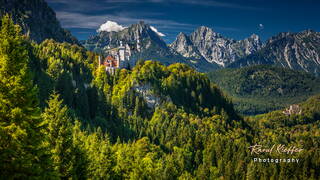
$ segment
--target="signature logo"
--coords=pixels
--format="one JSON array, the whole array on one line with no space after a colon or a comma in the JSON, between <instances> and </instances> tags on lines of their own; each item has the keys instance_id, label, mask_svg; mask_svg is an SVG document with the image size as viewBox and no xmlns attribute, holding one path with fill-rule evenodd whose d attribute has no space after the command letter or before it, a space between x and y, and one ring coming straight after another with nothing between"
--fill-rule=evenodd
<instances>
[{"instance_id":1,"label":"signature logo","mask_svg":"<svg viewBox=\"0 0 320 180\"><path fill-rule=\"evenodd\" d=\"M273 154L271 153L284 154L290 154L299 153L303 151L303 149L295 146L288 146L281 144L275 144L270 147L266 147L262 145L256 144L254 145L249 147L251 154L251 155L256 154L261 154L266 153Z\"/></svg>"}]
</instances>

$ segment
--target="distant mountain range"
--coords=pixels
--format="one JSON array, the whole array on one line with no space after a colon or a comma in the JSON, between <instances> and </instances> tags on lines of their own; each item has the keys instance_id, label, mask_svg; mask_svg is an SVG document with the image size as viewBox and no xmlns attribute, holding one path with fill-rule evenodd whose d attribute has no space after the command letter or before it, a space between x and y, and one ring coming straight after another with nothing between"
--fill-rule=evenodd
<instances>
[{"instance_id":1,"label":"distant mountain range","mask_svg":"<svg viewBox=\"0 0 320 180\"><path fill-rule=\"evenodd\" d=\"M129 27L117 32L112 32L102 31L97 33L97 35L92 36L87 40L81 42L83 46L89 50L104 54L105 50L119 47L121 43L128 45L131 47L132 56L130 61L133 66L138 59L148 60L158 60L165 64L170 64L178 62L187 64L195 68L200 71L206 71L218 68L218 66L203 59L197 59L187 58L182 55L174 50L164 42L164 41L150 26L142 21L140 23L134 24Z\"/></svg>"},{"instance_id":2,"label":"distant mountain range","mask_svg":"<svg viewBox=\"0 0 320 180\"><path fill-rule=\"evenodd\" d=\"M262 43L257 35L253 35L247 39L238 41L224 37L218 33L207 27L201 26L189 36L183 33L180 33L172 44L167 45L161 37L151 29L149 25L142 22L137 23L139 24L134 24L124 30L117 32L110 32L102 31L97 33L97 35L92 36L87 40L81 42L83 46L92 51L103 53L107 49L119 47L120 42L131 45L133 47L134 51L132 59L133 62L138 59L151 59L158 60L166 64L169 64L177 62L182 62L190 65L200 71L208 71L222 67L224 67L239 59L255 52L262 47Z\"/></svg>"},{"instance_id":3,"label":"distant mountain range","mask_svg":"<svg viewBox=\"0 0 320 180\"><path fill-rule=\"evenodd\" d=\"M131 64L134 65L137 60L157 60L165 64L170 64L178 62L187 64L200 71L204 72L226 67L235 68L260 64L270 64L286 68L297 70L301 70L318 75L320 71L320 33L310 30L303 31L298 33L281 33L262 43L259 37L254 34L243 40L236 40L227 38L207 27L201 26L189 35L183 33L179 33L174 42L168 45L151 26L142 22L134 24L129 27L117 32L112 32L100 31L95 35L86 40L80 42L68 31L62 28L56 17L55 13L47 4L44 0L30 0L26 1L14 0L0 0L0 16L8 13L13 17L14 21L22 27L23 32L29 36L34 41L39 43L46 39L53 39L58 42L67 42L73 44L81 44L89 50L104 54L106 49L118 47L122 43L129 45L132 49Z\"/></svg>"},{"instance_id":4,"label":"distant mountain range","mask_svg":"<svg viewBox=\"0 0 320 180\"><path fill-rule=\"evenodd\" d=\"M220 34L215 32L211 29L204 26L202 26L197 29L189 36L183 33L178 34L176 40L169 46L174 50L186 58L203 59L211 63L215 63L222 67L224 67L229 64L236 61L241 58L246 56L252 54L261 48L262 44L258 36L254 35L246 39L238 41L224 37Z\"/></svg>"},{"instance_id":5,"label":"distant mountain range","mask_svg":"<svg viewBox=\"0 0 320 180\"><path fill-rule=\"evenodd\" d=\"M298 33L281 33L273 37L268 40L263 48L258 51L231 64L228 66L234 68L252 65L261 64L272 64L283 67L297 70L301 70L319 75L320 73L320 33L310 30L306 30Z\"/></svg>"},{"instance_id":6,"label":"distant mountain range","mask_svg":"<svg viewBox=\"0 0 320 180\"><path fill-rule=\"evenodd\" d=\"M130 26L130 27L118 32L100 32L96 35L92 36L87 40L81 42L87 49L98 52L104 52L105 48L118 47L121 41L130 44L136 48L133 54L133 65L136 59L149 59L158 60L166 64L181 62L188 64L200 71L210 71L215 69L227 67L236 68L253 65L264 64L270 64L292 69L297 70L301 70L319 75L320 61L320 33L309 30L297 33L282 33L269 39L264 45L258 36L254 34L243 40L236 40L227 38L207 27L203 26L197 28L194 32L189 35L180 32L174 42L168 45L164 41L158 34L151 29L149 25L142 22L138 23Z\"/></svg>"}]
</instances>

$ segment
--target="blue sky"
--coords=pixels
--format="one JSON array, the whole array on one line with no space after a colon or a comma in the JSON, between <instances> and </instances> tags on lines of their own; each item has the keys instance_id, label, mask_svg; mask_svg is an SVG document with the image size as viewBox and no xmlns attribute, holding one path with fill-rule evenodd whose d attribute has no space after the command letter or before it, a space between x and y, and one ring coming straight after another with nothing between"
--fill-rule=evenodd
<instances>
[{"instance_id":1,"label":"blue sky","mask_svg":"<svg viewBox=\"0 0 320 180\"><path fill-rule=\"evenodd\" d=\"M158 29L159 33L160 32L166 35L162 38L168 43L172 42L180 31L188 34L194 31L197 27L202 25L207 26L227 37L239 40L247 37L254 33L257 34L264 40L281 32L296 32L308 29L312 29L316 31L320 31L320 0L219 0L46 0L55 11L63 27L69 30L79 39L86 39L91 35L95 34L100 25L109 20L114 21L123 26L129 26L142 20Z\"/></svg>"}]
</instances>

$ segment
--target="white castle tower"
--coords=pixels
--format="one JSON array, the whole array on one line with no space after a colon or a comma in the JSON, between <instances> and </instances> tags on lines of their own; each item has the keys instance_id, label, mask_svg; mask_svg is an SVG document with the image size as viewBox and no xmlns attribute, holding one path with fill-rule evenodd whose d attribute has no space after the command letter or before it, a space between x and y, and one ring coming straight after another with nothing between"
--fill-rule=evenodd
<instances>
[{"instance_id":1,"label":"white castle tower","mask_svg":"<svg viewBox=\"0 0 320 180\"><path fill-rule=\"evenodd\" d=\"M101 64L106 63L109 69L112 68L116 69L120 68L120 69L129 67L128 66L131 55L131 49L129 45L127 44L123 45L123 43L124 42L120 41L120 46L116 47L112 49L108 46L108 48L105 48L106 55L107 55L106 59L102 60L99 56L99 64Z\"/></svg>"},{"instance_id":2,"label":"white castle tower","mask_svg":"<svg viewBox=\"0 0 320 180\"><path fill-rule=\"evenodd\" d=\"M122 41L120 41L120 46L118 47L119 51L118 49L119 56L119 60L118 58L120 68L123 68L124 67L126 58L125 53L125 48L122 43Z\"/></svg>"},{"instance_id":3,"label":"white castle tower","mask_svg":"<svg viewBox=\"0 0 320 180\"><path fill-rule=\"evenodd\" d=\"M120 42L120 46L118 48L118 55L117 59L119 63L119 68L125 68L128 64L129 62L128 61L130 60L131 52L129 45L127 44L124 46L121 40Z\"/></svg>"}]
</instances>

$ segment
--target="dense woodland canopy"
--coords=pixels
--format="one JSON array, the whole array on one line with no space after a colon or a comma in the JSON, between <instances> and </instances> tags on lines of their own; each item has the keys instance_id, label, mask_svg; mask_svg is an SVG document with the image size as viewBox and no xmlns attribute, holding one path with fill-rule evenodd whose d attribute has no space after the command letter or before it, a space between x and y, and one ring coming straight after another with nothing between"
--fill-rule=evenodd
<instances>
[{"instance_id":1,"label":"dense woodland canopy","mask_svg":"<svg viewBox=\"0 0 320 180\"><path fill-rule=\"evenodd\" d=\"M177 179L320 179L320 155L319 148L320 97L316 96L301 104L302 113L298 115L286 116L280 110L255 117L241 117L235 111L232 103L217 86L212 83L205 74L200 73L183 64L175 64L166 66L154 61L139 61L135 67L129 70L125 69L119 70L113 75L106 73L103 66L97 65L97 55L79 46L47 40L39 44L33 43L20 33L19 26L14 25L9 16L2 17L0 40L0 179ZM304 152L293 156L301 159L301 163L254 163L248 147L257 143L269 145L275 143L298 146L304 148ZM279 159L279 154L261 155ZM282 158L289 157L284 154Z\"/></svg>"},{"instance_id":2,"label":"dense woodland canopy","mask_svg":"<svg viewBox=\"0 0 320 180\"><path fill-rule=\"evenodd\" d=\"M227 95L231 97L237 111L242 114L249 115L253 115L260 114L284 108L292 104L298 103L307 100L309 97L320 93L320 78L303 71L299 71L267 65L256 65L252 66L239 68L229 68L218 70L208 73L210 80L218 85Z\"/></svg>"}]
</instances>

